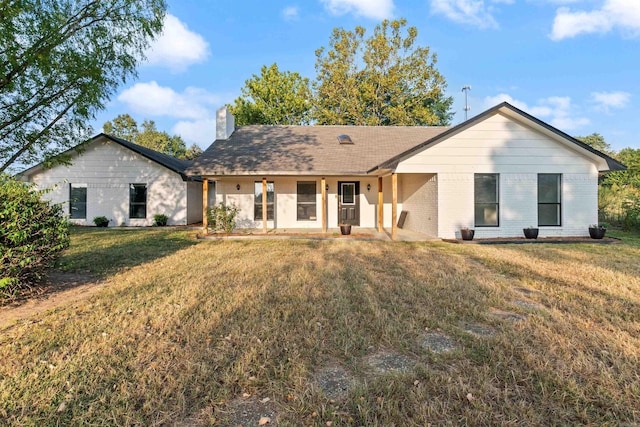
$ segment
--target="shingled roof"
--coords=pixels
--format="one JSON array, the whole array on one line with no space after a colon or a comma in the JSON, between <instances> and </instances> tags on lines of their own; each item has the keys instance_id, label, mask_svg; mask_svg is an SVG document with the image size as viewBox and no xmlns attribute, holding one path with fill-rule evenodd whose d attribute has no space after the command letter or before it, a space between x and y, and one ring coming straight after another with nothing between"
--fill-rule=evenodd
<instances>
[{"instance_id":1,"label":"shingled roof","mask_svg":"<svg viewBox=\"0 0 640 427\"><path fill-rule=\"evenodd\" d=\"M356 126L278 126L252 125L237 128L227 140L216 140L185 172L190 175L214 176L229 175L365 175L369 169L446 131L447 127ZM341 144L337 138L341 135L348 135L354 144Z\"/></svg>"}]
</instances>

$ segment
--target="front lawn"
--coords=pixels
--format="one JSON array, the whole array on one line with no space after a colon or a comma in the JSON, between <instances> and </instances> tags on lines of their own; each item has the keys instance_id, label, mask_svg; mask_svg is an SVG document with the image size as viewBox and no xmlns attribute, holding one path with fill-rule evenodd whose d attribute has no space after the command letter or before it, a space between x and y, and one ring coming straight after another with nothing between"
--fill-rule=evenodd
<instances>
[{"instance_id":1,"label":"front lawn","mask_svg":"<svg viewBox=\"0 0 640 427\"><path fill-rule=\"evenodd\" d=\"M640 248L635 237L631 244L519 245L495 246L348 241L258 240L195 242L192 232L158 229L130 231L114 230L75 232L59 269L105 279L104 290L87 299L0 330L0 418L13 425L258 425L260 419L267 425L492 425L609 424L640 423Z\"/></svg>"}]
</instances>

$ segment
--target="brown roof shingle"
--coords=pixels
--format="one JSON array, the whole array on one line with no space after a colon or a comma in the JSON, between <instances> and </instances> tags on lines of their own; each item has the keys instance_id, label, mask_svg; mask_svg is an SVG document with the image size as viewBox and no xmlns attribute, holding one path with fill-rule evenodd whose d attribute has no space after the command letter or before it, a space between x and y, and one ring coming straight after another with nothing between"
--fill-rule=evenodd
<instances>
[{"instance_id":1,"label":"brown roof shingle","mask_svg":"<svg viewBox=\"0 0 640 427\"><path fill-rule=\"evenodd\" d=\"M187 170L188 175L251 175L255 174L286 175L320 174L325 175L357 175L366 174L369 169L397 155L446 131L449 127L344 126L274 126L253 125L238 127L228 140L216 140ZM337 137L343 134L350 136L354 144L340 144Z\"/></svg>"}]
</instances>

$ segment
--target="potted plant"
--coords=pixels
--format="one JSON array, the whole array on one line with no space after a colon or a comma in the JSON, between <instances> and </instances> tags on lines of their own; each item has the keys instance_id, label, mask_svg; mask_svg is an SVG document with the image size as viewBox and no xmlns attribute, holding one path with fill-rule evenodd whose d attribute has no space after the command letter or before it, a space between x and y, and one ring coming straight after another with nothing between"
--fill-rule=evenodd
<instances>
[{"instance_id":1,"label":"potted plant","mask_svg":"<svg viewBox=\"0 0 640 427\"><path fill-rule=\"evenodd\" d=\"M467 241L473 240L474 235L475 231L474 229L470 229L470 228L465 227L460 229L460 233L463 240L469 240Z\"/></svg>"},{"instance_id":2,"label":"potted plant","mask_svg":"<svg viewBox=\"0 0 640 427\"><path fill-rule=\"evenodd\" d=\"M153 226L159 227L166 226L168 222L168 216L163 214L156 214L153 216L154 220Z\"/></svg>"},{"instance_id":3,"label":"potted plant","mask_svg":"<svg viewBox=\"0 0 640 427\"><path fill-rule=\"evenodd\" d=\"M589 226L589 233L591 238L594 239L601 239L605 236L606 230L606 224L593 224Z\"/></svg>"},{"instance_id":4,"label":"potted plant","mask_svg":"<svg viewBox=\"0 0 640 427\"><path fill-rule=\"evenodd\" d=\"M530 226L526 228L523 228L523 232L526 239L537 239L539 233L539 229L535 227Z\"/></svg>"},{"instance_id":5,"label":"potted plant","mask_svg":"<svg viewBox=\"0 0 640 427\"><path fill-rule=\"evenodd\" d=\"M99 227L108 227L109 221L105 216L96 216L98 217L94 217L93 221L96 226Z\"/></svg>"},{"instance_id":6,"label":"potted plant","mask_svg":"<svg viewBox=\"0 0 640 427\"><path fill-rule=\"evenodd\" d=\"M342 235L348 235L352 232L351 231L352 226L347 224L339 224L340 230Z\"/></svg>"}]
</instances>

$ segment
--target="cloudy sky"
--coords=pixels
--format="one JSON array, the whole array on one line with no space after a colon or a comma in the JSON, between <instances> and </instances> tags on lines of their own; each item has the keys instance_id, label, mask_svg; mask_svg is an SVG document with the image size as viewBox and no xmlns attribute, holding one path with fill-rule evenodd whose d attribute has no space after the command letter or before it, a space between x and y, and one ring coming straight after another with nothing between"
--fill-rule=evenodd
<instances>
[{"instance_id":1,"label":"cloudy sky","mask_svg":"<svg viewBox=\"0 0 640 427\"><path fill-rule=\"evenodd\" d=\"M155 120L159 129L179 134L188 142L206 148L215 137L215 110L238 97L245 80L259 72L262 65L277 63L281 70L296 71L312 80L315 75L315 50L327 44L333 27L351 29L360 24L370 31L383 19L404 17L419 30L419 45L430 47L438 56L438 68L448 82L448 94L454 97L455 125L464 119L464 95L460 88L471 85L468 101L471 116L505 100L572 135L586 135L599 131L615 149L640 146L640 133L637 126L640 110L640 0L306 0L302 1L264 0L170 0L163 34L153 45L137 79L122 87L95 121L94 128L100 132L103 123L121 113L128 113L141 123L143 119Z\"/></svg>"}]
</instances>

